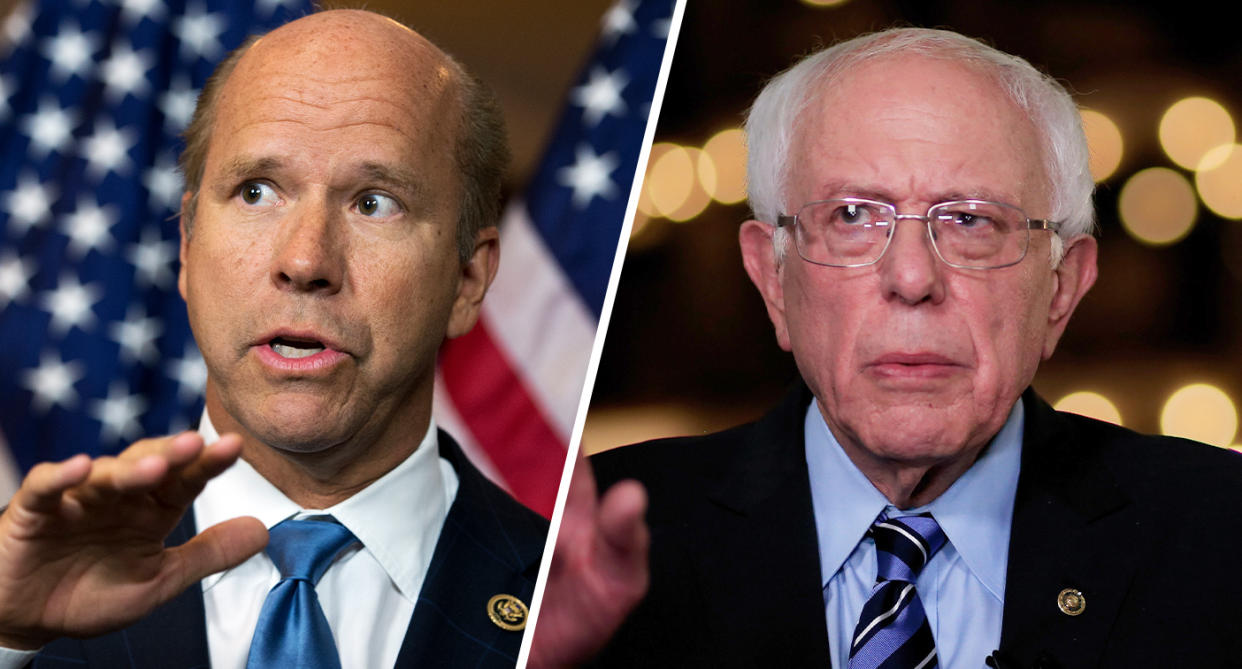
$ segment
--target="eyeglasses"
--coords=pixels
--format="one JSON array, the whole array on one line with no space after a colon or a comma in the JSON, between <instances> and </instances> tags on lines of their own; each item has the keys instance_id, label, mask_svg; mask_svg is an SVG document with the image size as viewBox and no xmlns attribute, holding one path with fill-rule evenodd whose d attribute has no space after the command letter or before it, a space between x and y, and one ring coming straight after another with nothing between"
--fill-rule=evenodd
<instances>
[{"instance_id":1,"label":"eyeglasses","mask_svg":"<svg viewBox=\"0 0 1242 669\"><path fill-rule=\"evenodd\" d=\"M1061 227L1057 222L1028 218L1020 208L1003 203L979 200L949 201L930 206L925 216L897 213L895 205L859 198L842 198L810 202L793 215L778 215L777 227L792 227L796 247L802 259L816 264L835 267L862 267L878 262L888 247L897 221L907 219L924 220L934 250L941 261L954 268L991 269L1013 266L1024 258L1029 246L1030 230L1049 230L1055 232Z\"/></svg>"}]
</instances>

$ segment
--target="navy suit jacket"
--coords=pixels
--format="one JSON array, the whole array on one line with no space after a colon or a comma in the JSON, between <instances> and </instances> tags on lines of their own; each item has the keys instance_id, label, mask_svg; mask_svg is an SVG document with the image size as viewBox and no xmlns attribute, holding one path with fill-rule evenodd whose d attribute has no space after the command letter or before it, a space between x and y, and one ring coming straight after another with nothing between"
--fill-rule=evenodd
<instances>
[{"instance_id":1,"label":"navy suit jacket","mask_svg":"<svg viewBox=\"0 0 1242 669\"><path fill-rule=\"evenodd\" d=\"M1055 411L1030 390L1025 395L1024 444L1009 547L1006 588L1001 637L995 662L1003 669L1242 667L1242 578L1238 577L1242 548L1242 456L1180 439L1147 436L1094 420ZM817 539L802 434L810 394L803 386L760 421L714 435L657 441L614 450L592 458L601 489L622 478L638 478L649 488L652 580L649 594L598 659L600 667L830 667ZM1058 608L1058 594L1067 587L1081 590L1087 604L1079 616L1067 616ZM951 625L941 620L940 634L951 633Z\"/></svg>"},{"instance_id":2,"label":"navy suit jacket","mask_svg":"<svg viewBox=\"0 0 1242 669\"><path fill-rule=\"evenodd\" d=\"M474 468L451 437L442 431L438 434L441 455L453 465L460 480L457 495L449 510L395 667L511 667L515 664L523 632L505 631L490 621L487 612L488 599L497 594L515 595L529 606L546 536L547 521L514 500ZM140 621L119 631L86 640L60 639L46 647L30 665L38 669L95 667L106 668L192 669L210 667L202 591L196 584ZM168 545L182 544L196 533L192 510L167 539Z\"/></svg>"}]
</instances>

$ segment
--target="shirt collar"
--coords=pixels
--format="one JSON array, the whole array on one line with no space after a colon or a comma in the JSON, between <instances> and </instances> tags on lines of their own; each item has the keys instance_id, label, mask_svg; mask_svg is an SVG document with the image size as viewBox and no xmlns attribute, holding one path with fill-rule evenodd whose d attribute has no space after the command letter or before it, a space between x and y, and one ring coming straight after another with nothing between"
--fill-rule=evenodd
<instances>
[{"instance_id":1,"label":"shirt collar","mask_svg":"<svg viewBox=\"0 0 1242 669\"><path fill-rule=\"evenodd\" d=\"M1009 539L1020 463L1024 417L1023 402L1019 399L1002 428L972 466L940 496L924 507L901 512L906 513L931 512L968 568L997 599L1003 601ZM806 453L820 553L822 583L826 584L851 555L879 513L889 506L889 502L870 482L846 455L819 412L816 402L812 399L805 418Z\"/></svg>"},{"instance_id":2,"label":"shirt collar","mask_svg":"<svg viewBox=\"0 0 1242 669\"><path fill-rule=\"evenodd\" d=\"M451 464L439 457L437 429L433 418L415 451L404 461L376 481L344 501L324 510L304 509L288 498L241 458L226 471L209 482L195 502L194 508L199 529L239 516L256 516L267 528L296 515L330 515L352 532L382 567L403 595L412 602L416 600L449 508L456 494L458 479ZM218 439L218 435L205 409L198 430L209 445ZM222 576L223 572L204 580L204 588L209 587Z\"/></svg>"}]
</instances>

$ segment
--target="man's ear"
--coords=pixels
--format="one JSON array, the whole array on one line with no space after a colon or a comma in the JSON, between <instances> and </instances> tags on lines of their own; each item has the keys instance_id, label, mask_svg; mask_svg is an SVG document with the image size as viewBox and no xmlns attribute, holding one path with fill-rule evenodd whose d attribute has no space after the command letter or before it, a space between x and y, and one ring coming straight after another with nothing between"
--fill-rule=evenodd
<instances>
[{"instance_id":1,"label":"man's ear","mask_svg":"<svg viewBox=\"0 0 1242 669\"><path fill-rule=\"evenodd\" d=\"M785 319L783 289L780 276L781 264L777 257L773 241L775 226L756 220L748 220L742 224L739 233L739 243L746 272L763 297L770 319L773 323L778 344L786 351L790 350L790 343Z\"/></svg>"},{"instance_id":2,"label":"man's ear","mask_svg":"<svg viewBox=\"0 0 1242 669\"><path fill-rule=\"evenodd\" d=\"M460 281L447 328L447 337L454 338L465 334L471 330L477 321L484 297L497 272L500 254L498 226L486 226L477 232L472 255L461 267Z\"/></svg>"},{"instance_id":3,"label":"man's ear","mask_svg":"<svg viewBox=\"0 0 1242 669\"><path fill-rule=\"evenodd\" d=\"M1098 274L1097 260L1098 248L1096 239L1089 235L1080 235L1064 242L1064 255L1058 267L1054 269L1054 283L1052 299L1049 309L1048 322L1042 356L1047 360L1053 353L1076 307L1095 282Z\"/></svg>"},{"instance_id":4,"label":"man's ear","mask_svg":"<svg viewBox=\"0 0 1242 669\"><path fill-rule=\"evenodd\" d=\"M193 193L186 191L181 198L181 206L179 220L180 233L178 287L183 300L187 300L187 265L189 232L187 228L187 216L188 208L194 205ZM191 218L194 212L189 212Z\"/></svg>"}]
</instances>

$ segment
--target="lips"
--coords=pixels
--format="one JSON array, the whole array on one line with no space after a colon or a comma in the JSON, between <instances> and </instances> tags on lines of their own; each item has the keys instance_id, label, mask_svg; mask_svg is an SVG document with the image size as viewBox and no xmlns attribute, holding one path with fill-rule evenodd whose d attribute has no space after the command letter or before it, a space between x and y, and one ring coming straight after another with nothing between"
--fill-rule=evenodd
<instances>
[{"instance_id":1,"label":"lips","mask_svg":"<svg viewBox=\"0 0 1242 669\"><path fill-rule=\"evenodd\" d=\"M349 355L340 344L330 338L313 331L303 330L281 329L266 334L253 342L251 348L256 354L261 363L273 372L280 375L289 374L304 376L328 372L336 365L347 359Z\"/></svg>"},{"instance_id":2,"label":"lips","mask_svg":"<svg viewBox=\"0 0 1242 669\"><path fill-rule=\"evenodd\" d=\"M888 353L880 356L870 364L877 365L905 365L909 366L922 365L949 365L958 366L957 362L945 356L933 353L920 352L918 353Z\"/></svg>"},{"instance_id":3,"label":"lips","mask_svg":"<svg viewBox=\"0 0 1242 669\"><path fill-rule=\"evenodd\" d=\"M279 356L291 359L299 359L309 357L325 350L325 346L321 342L314 340L307 340L278 337L269 342L270 348Z\"/></svg>"},{"instance_id":4,"label":"lips","mask_svg":"<svg viewBox=\"0 0 1242 669\"><path fill-rule=\"evenodd\" d=\"M880 355L865 366L867 370L880 377L895 380L905 379L914 380L923 380L947 377L964 370L967 366L951 358L936 353L924 352L897 352Z\"/></svg>"}]
</instances>

